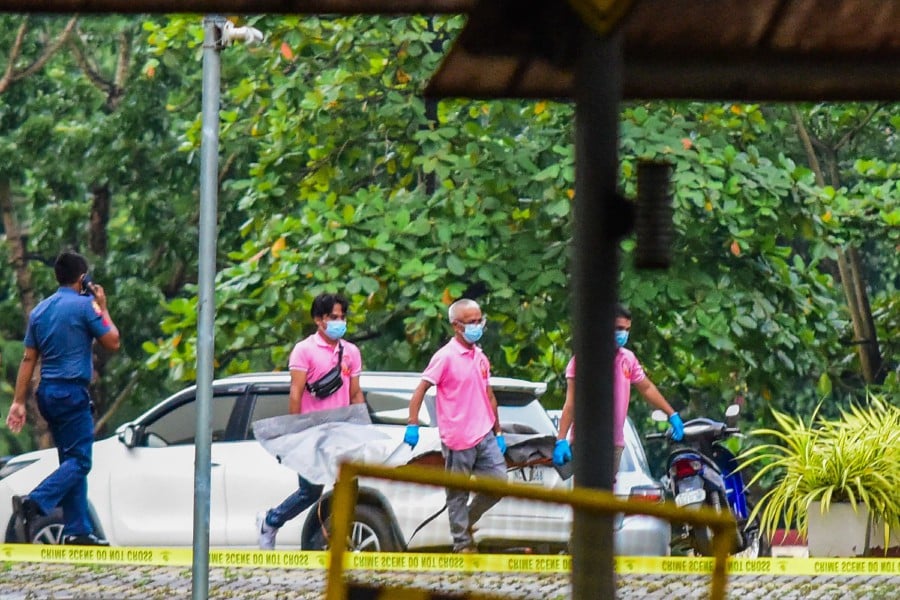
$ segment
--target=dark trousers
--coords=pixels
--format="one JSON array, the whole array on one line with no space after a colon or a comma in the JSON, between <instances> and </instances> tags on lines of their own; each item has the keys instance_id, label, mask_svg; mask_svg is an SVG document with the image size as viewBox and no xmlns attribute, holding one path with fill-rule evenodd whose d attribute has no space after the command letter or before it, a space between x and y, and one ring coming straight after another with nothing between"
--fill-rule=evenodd
<instances>
[{"instance_id":1,"label":"dark trousers","mask_svg":"<svg viewBox=\"0 0 900 600\"><path fill-rule=\"evenodd\" d=\"M323 485L315 484L299 476L299 486L297 490L289 496L278 506L269 510L266 514L266 521L268 525L278 528L282 527L284 523L296 517L314 503L321 497L324 487Z\"/></svg>"},{"instance_id":2,"label":"dark trousers","mask_svg":"<svg viewBox=\"0 0 900 600\"><path fill-rule=\"evenodd\" d=\"M50 430L57 448L59 467L39 484L29 495L45 515L58 506L62 508L64 516L63 535L83 535L93 533L93 528L89 514L87 495L87 477L92 465L92 446L94 439L94 427L89 394L86 386L80 383L55 382L41 382L37 391L38 407Z\"/></svg>"}]
</instances>

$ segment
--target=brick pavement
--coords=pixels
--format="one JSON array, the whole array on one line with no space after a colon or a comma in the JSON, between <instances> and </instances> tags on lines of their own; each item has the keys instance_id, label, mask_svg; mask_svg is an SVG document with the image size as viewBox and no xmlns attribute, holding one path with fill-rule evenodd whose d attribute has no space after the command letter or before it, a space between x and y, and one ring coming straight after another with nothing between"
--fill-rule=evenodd
<instances>
[{"instance_id":1,"label":"brick pavement","mask_svg":"<svg viewBox=\"0 0 900 600\"><path fill-rule=\"evenodd\" d=\"M0 565L0 600L129 600L176 600L191 598L191 572L187 567L122 566L8 562ZM749 576L730 576L728 588L728 599L892 600L900 598L900 576ZM425 583L428 589L448 593L471 591L490 592L502 597L535 600L563 600L572 597L566 574L468 573L350 572L363 583L385 585L413 585ZM315 570L242 568L211 568L209 579L209 599L281 600L286 599L321 599L324 595L325 571ZM617 597L659 599L708 597L709 577L693 575L630 575L619 576Z\"/></svg>"}]
</instances>

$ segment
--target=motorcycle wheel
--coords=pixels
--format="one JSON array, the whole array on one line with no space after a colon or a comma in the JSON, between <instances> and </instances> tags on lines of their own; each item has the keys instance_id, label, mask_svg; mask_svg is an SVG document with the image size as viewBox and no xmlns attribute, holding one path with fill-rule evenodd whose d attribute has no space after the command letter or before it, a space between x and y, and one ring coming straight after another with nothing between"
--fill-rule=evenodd
<instances>
[{"instance_id":1,"label":"motorcycle wheel","mask_svg":"<svg viewBox=\"0 0 900 600\"><path fill-rule=\"evenodd\" d=\"M702 556L712 556L714 553L713 539L714 533L710 527L704 526L700 526L692 528L691 543L695 554ZM721 511L723 503L718 493L710 492L707 496L706 502L698 507L704 505L717 511Z\"/></svg>"},{"instance_id":2,"label":"motorcycle wheel","mask_svg":"<svg viewBox=\"0 0 900 600\"><path fill-rule=\"evenodd\" d=\"M758 517L752 523L748 524L743 533L745 542L743 548L734 554L735 557L746 558L754 558L771 556L771 546L769 538L761 532ZM752 502L748 506L749 512L753 512L754 506Z\"/></svg>"},{"instance_id":3,"label":"motorcycle wheel","mask_svg":"<svg viewBox=\"0 0 900 600\"><path fill-rule=\"evenodd\" d=\"M752 559L762 557L771 556L771 549L768 538L759 531L758 527L744 532L746 543L743 549L732 555L737 558L745 558Z\"/></svg>"}]
</instances>

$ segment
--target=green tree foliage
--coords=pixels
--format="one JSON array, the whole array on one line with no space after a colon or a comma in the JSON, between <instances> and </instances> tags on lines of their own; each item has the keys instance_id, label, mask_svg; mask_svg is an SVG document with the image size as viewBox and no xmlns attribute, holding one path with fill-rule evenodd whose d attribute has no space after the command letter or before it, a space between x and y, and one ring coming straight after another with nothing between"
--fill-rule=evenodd
<instances>
[{"instance_id":1,"label":"green tree foliage","mask_svg":"<svg viewBox=\"0 0 900 600\"><path fill-rule=\"evenodd\" d=\"M431 107L417 96L440 59L440 50L459 25L458 19L389 20L363 17L256 22L268 32L269 51L242 56L244 78L228 87L222 136L226 148L242 139L256 151L244 178L224 182L226 192L241 191L239 206L247 215L240 228L245 241L228 249L231 265L222 270L218 284L217 355L224 370L283 368L291 342L302 336L311 297L325 289L342 289L353 299L355 335L365 339L366 363L373 368L420 368L447 334L444 324L448 300L480 290L493 326L487 340L500 370L543 376L564 366L567 342L557 333L568 309L565 268L572 172L571 149L566 143L572 109L517 103L446 102ZM160 345L146 344L155 357L190 377L193 369L196 299L175 302L165 326L172 335ZM540 366L547 348L557 347L556 364ZM159 46L169 48L165 29L159 29Z\"/></svg>"},{"instance_id":2,"label":"green tree foliage","mask_svg":"<svg viewBox=\"0 0 900 600\"><path fill-rule=\"evenodd\" d=\"M477 297L490 318L484 344L497 372L551 382L548 404L562 403L562 372L571 352L568 267L574 187L573 106L564 102L425 100L420 93L462 24L461 17L254 17L248 22L267 33L262 45L223 49L216 339L217 374L285 368L291 345L309 331L309 301L322 290L341 290L351 298L351 337L360 343L368 369L420 369L448 335L447 304L464 294ZM825 396L859 395L862 385L837 264L839 248L860 247L890 389L896 390L898 311L898 112L894 106L822 105L796 107L815 147L837 148L822 160L826 170L840 174L838 186L818 182L790 106L648 102L624 105L621 123L621 185L626 195L635 195L637 161L666 159L674 166L675 264L664 274L633 269L633 241L622 242L621 297L636 313L632 345L663 392L688 415L718 416L726 403L742 395L756 420L768 419L767 407L804 412ZM7 180L29 256L50 258L64 245L87 252L122 330L126 350L109 362L100 384L108 408L125 396L117 423L194 378L202 29L200 17L84 19L44 64L0 92L0 183ZM25 312L20 271L31 274L38 299L53 291L52 273L37 259L3 272L0 298L6 399L21 349ZM31 19L18 66L23 73L70 22L66 18ZM4 16L0 47L12 48L22 17ZM108 219L94 222L104 193L109 197ZM5 259L14 261L15 240L7 239Z\"/></svg>"},{"instance_id":3,"label":"green tree foliage","mask_svg":"<svg viewBox=\"0 0 900 600\"><path fill-rule=\"evenodd\" d=\"M219 280L218 356L224 370L283 368L292 341L303 335L309 299L324 289L342 289L351 294L356 328L370 368L420 368L448 333L443 323L445 304L465 293L478 292L492 322L485 346L500 371L559 382L569 347L567 253L573 184L572 106L554 103L443 101L433 110L417 97L458 21L425 19L387 20L366 17L258 22L270 31L268 51L244 66L245 77L229 91L224 128L253 138L257 155L245 178L226 184L227 189L245 191L239 205L248 210L240 250L232 249ZM622 121L623 186L633 195L637 160L662 158L675 164L676 266L664 275L630 269L631 242L625 242L622 296L637 312L635 344L656 377L697 414L742 395L779 406L809 407L838 381L859 389L848 372L848 323L835 273L835 249L845 237L887 231L896 245L894 177L856 192L854 203L831 205L832 191L816 183L785 107L657 102L627 106ZM195 300L178 300L164 326L171 337L148 345L152 364L168 364L189 378L194 361ZM881 110L882 139L869 141L874 156L891 156L895 135L891 111ZM804 109L811 119L822 112L871 111L871 107L818 107ZM879 214L859 213L860 202L878 205ZM885 294L896 296L893 279Z\"/></svg>"},{"instance_id":4,"label":"green tree foliage","mask_svg":"<svg viewBox=\"0 0 900 600\"><path fill-rule=\"evenodd\" d=\"M113 316L123 329L123 350L110 362L104 354L97 355L98 377L92 389L103 422L119 397L124 401L132 394L155 402L167 387L143 370L142 340L158 336L164 298L176 295L196 269L196 235L191 233L195 209L196 170L178 151L177 130L181 127L165 109L166 87L177 83L154 78L154 72L145 65L147 58L140 20L119 18L85 19L4 15L0 42L12 71L20 73L0 95L0 180L9 187L4 208L4 263L0 304L4 381L4 413L12 393L27 315L35 303L57 289L51 266L55 256L62 248L73 248L87 255L96 281L105 286ZM128 401L124 414L133 414L138 407ZM30 416L37 420L37 409L31 405Z\"/></svg>"}]
</instances>

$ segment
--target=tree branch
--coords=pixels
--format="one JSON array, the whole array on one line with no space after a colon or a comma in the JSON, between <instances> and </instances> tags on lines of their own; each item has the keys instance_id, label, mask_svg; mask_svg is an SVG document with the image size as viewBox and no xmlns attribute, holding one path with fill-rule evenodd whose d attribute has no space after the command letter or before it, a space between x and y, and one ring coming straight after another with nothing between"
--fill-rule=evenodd
<instances>
[{"instance_id":1,"label":"tree branch","mask_svg":"<svg viewBox=\"0 0 900 600\"><path fill-rule=\"evenodd\" d=\"M790 110L792 117L793 117L810 166L815 175L817 185L821 187L825 186L824 176L821 167L820 163L813 147L813 142L798 109L792 104Z\"/></svg>"},{"instance_id":2,"label":"tree branch","mask_svg":"<svg viewBox=\"0 0 900 600\"><path fill-rule=\"evenodd\" d=\"M848 131L834 146L834 151L836 152L841 148L852 140L874 117L879 111L887 105L887 103L881 103L874 108L864 119L853 128Z\"/></svg>"},{"instance_id":3,"label":"tree branch","mask_svg":"<svg viewBox=\"0 0 900 600\"><path fill-rule=\"evenodd\" d=\"M228 156L221 169L218 176L218 186L221 186L237 157L237 152L233 152Z\"/></svg>"},{"instance_id":4,"label":"tree branch","mask_svg":"<svg viewBox=\"0 0 900 600\"><path fill-rule=\"evenodd\" d=\"M20 54L25 35L27 31L28 17L25 17L17 33L16 38L10 52L6 69L2 78L0 78L0 94L4 93L14 81L14 68L15 62Z\"/></svg>"},{"instance_id":5,"label":"tree branch","mask_svg":"<svg viewBox=\"0 0 900 600\"><path fill-rule=\"evenodd\" d=\"M105 95L108 97L113 93L113 84L102 77L98 71L91 63L80 44L81 44L80 36L76 36L75 40L70 43L75 61L78 66L87 77L90 82Z\"/></svg>"},{"instance_id":6,"label":"tree branch","mask_svg":"<svg viewBox=\"0 0 900 600\"><path fill-rule=\"evenodd\" d=\"M107 105L110 110L115 110L118 106L125 93L125 86L130 65L131 51L131 39L129 35L124 32L119 34L118 45L119 53L118 51L117 63L111 90L107 98Z\"/></svg>"},{"instance_id":7,"label":"tree branch","mask_svg":"<svg viewBox=\"0 0 900 600\"><path fill-rule=\"evenodd\" d=\"M101 418L96 421L94 428L95 434L101 431L105 425L115 413L124 401L129 397L136 386L138 381L138 375L139 371L135 370L132 375L129 381L110 406Z\"/></svg>"},{"instance_id":8,"label":"tree branch","mask_svg":"<svg viewBox=\"0 0 900 600\"><path fill-rule=\"evenodd\" d=\"M29 76L41 70L51 58L61 47L65 43L78 21L78 15L71 18L64 29L52 44L45 47L41 55L32 64L17 75L15 79L21 79Z\"/></svg>"},{"instance_id":9,"label":"tree branch","mask_svg":"<svg viewBox=\"0 0 900 600\"><path fill-rule=\"evenodd\" d=\"M117 89L124 89L130 64L131 48L131 38L127 33L122 32L119 37L119 51L114 79L114 84Z\"/></svg>"}]
</instances>

